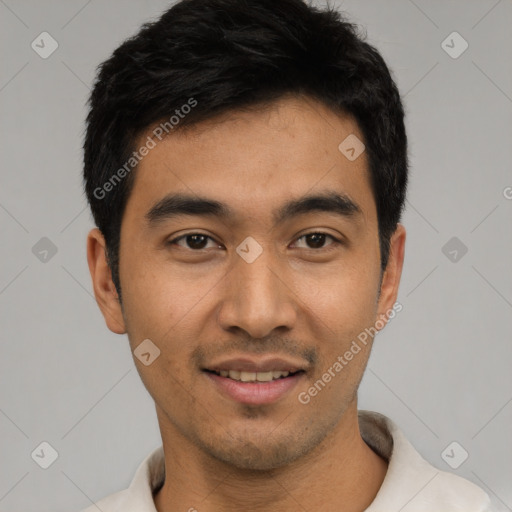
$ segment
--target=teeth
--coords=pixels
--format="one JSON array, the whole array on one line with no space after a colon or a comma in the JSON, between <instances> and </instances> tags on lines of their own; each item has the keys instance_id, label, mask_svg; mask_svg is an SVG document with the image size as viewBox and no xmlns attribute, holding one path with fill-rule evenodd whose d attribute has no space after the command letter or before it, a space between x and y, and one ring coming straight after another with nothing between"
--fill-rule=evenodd
<instances>
[{"instance_id":1,"label":"teeth","mask_svg":"<svg viewBox=\"0 0 512 512\"><path fill-rule=\"evenodd\" d=\"M255 381L256 379L256 373L252 372L248 372L242 371L240 374L240 380L243 382Z\"/></svg>"},{"instance_id":2,"label":"teeth","mask_svg":"<svg viewBox=\"0 0 512 512\"><path fill-rule=\"evenodd\" d=\"M267 382L272 380L273 378L273 372L271 371L267 372L258 372L256 375L256 380L260 382Z\"/></svg>"},{"instance_id":3,"label":"teeth","mask_svg":"<svg viewBox=\"0 0 512 512\"><path fill-rule=\"evenodd\" d=\"M228 374L229 378L236 380L241 380L240 378L241 372L239 371L228 371Z\"/></svg>"},{"instance_id":4,"label":"teeth","mask_svg":"<svg viewBox=\"0 0 512 512\"><path fill-rule=\"evenodd\" d=\"M279 371L257 372L252 372L229 370L231 371L222 370L218 373L224 377L228 377L234 380L245 382L268 382L272 380L278 379L282 377L286 377L291 373L288 371Z\"/></svg>"}]
</instances>

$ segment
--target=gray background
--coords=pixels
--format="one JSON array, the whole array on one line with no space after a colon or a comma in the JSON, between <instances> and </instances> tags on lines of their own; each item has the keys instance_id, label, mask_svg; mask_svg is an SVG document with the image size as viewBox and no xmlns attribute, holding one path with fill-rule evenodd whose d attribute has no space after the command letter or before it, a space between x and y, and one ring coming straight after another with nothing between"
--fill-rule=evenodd
<instances>
[{"instance_id":1,"label":"gray background","mask_svg":"<svg viewBox=\"0 0 512 512\"><path fill-rule=\"evenodd\" d=\"M467 477L488 491L500 510L512 510L512 347L511 340L512 286L511 257L512 169L512 2L508 0L455 1L355 0L337 4L356 22L362 24L391 67L404 98L410 143L411 181L404 223L408 231L405 267L399 297L404 309L379 336L360 393L360 407L380 411L395 420L424 457L439 468ZM81 187L81 153L86 99L97 65L145 21L155 17L169 5L167 1L0 0L1 75L0 80L1 179L0 198L1 245L0 286L1 349L0 368L0 511L77 511L104 496L128 486L140 461L161 442L153 402L139 380L126 338L109 333L93 297L85 252L86 233L93 226ZM43 60L30 46L42 31L48 31L60 46L51 56ZM58 459L45 471L30 456L44 440L58 451ZM470 44L459 58L449 56L440 43L455 30ZM470 457L455 470L448 466L441 454L452 441L458 442L451 460L459 460L464 448ZM44 236L58 248L42 262L31 249ZM452 247L441 250L454 235L460 240L456 262ZM460 40L447 40L453 51L461 50ZM461 258L461 242L469 251Z\"/></svg>"}]
</instances>

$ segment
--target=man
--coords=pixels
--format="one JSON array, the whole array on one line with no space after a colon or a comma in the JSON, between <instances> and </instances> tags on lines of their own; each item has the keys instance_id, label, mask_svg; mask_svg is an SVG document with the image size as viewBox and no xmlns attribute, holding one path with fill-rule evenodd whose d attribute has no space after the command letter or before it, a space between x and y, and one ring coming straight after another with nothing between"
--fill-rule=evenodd
<instances>
[{"instance_id":1,"label":"man","mask_svg":"<svg viewBox=\"0 0 512 512\"><path fill-rule=\"evenodd\" d=\"M102 500L86 510L149 512L262 510L297 511L489 511L489 497L474 484L450 473L439 471L421 458L394 423L385 416L357 409L357 391L369 357L374 336L401 306L396 302L404 255L405 229L399 222L404 203L407 178L407 144L399 93L381 56L333 9L321 11L298 0L183 0L122 45L102 65L91 96L85 143L85 187L97 227L88 234L87 251L95 295L109 329L118 334L127 333L139 375L155 403L163 444L142 462L129 488Z\"/></svg>"}]
</instances>

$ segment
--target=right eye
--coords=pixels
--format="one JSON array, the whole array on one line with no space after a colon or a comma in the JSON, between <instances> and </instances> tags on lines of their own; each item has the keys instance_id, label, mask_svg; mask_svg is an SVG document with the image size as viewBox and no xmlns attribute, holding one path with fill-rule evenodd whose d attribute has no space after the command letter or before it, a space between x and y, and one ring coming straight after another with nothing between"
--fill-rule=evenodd
<instances>
[{"instance_id":1,"label":"right eye","mask_svg":"<svg viewBox=\"0 0 512 512\"><path fill-rule=\"evenodd\" d=\"M195 252L206 249L205 245L206 245L208 239L214 242L214 247L221 247L212 237L201 233L188 233L190 234L181 235L173 239L168 242L169 245L177 245L180 247L187 249L187 248ZM185 245L180 244L181 240L185 242Z\"/></svg>"}]
</instances>

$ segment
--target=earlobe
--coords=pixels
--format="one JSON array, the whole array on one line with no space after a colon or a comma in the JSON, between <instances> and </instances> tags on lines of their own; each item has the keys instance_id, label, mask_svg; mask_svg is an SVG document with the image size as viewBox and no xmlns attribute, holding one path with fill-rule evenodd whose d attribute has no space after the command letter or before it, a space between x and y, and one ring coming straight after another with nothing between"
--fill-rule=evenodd
<instances>
[{"instance_id":1,"label":"earlobe","mask_svg":"<svg viewBox=\"0 0 512 512\"><path fill-rule=\"evenodd\" d=\"M390 245L389 256L386 268L382 278L381 289L378 305L377 319L382 327L387 323L391 311L392 311L397 299L399 286L401 277L404 259L405 251L406 231L403 225L398 224L397 227L390 240Z\"/></svg>"},{"instance_id":2,"label":"earlobe","mask_svg":"<svg viewBox=\"0 0 512 512\"><path fill-rule=\"evenodd\" d=\"M106 254L106 244L103 236L101 232L98 228L94 228L89 233L87 239L87 256L88 264L92 280L95 297L99 307L103 315L108 328L113 332L119 334L124 334L126 331L121 306L117 292L111 276L111 271L108 265Z\"/></svg>"}]
</instances>

